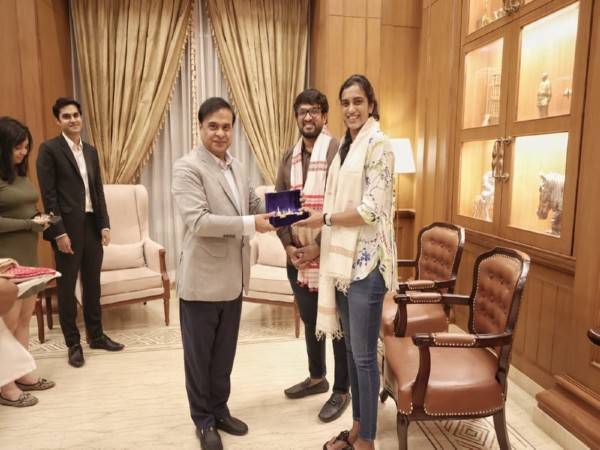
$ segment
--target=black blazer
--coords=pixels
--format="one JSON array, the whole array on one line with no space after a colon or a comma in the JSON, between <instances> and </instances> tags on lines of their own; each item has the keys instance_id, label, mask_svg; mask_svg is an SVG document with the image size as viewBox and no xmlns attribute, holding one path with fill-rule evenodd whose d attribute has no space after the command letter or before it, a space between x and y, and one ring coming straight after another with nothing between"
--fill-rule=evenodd
<instances>
[{"instance_id":1,"label":"black blazer","mask_svg":"<svg viewBox=\"0 0 600 450\"><path fill-rule=\"evenodd\" d=\"M77 235L82 232L85 220L85 186L74 156L62 134L41 144L36 165L42 199L46 213L52 213L63 218L44 231L44 239L51 241L62 234ZM86 164L91 201L96 221L98 232L105 228L111 228L105 200L97 150L83 141L83 153Z\"/></svg>"}]
</instances>

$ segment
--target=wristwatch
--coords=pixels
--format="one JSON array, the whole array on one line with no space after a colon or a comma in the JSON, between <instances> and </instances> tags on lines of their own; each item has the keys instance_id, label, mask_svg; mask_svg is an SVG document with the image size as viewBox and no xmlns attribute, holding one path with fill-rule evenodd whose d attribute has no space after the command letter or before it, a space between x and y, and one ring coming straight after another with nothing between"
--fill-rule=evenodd
<instances>
[{"instance_id":1,"label":"wristwatch","mask_svg":"<svg viewBox=\"0 0 600 450\"><path fill-rule=\"evenodd\" d=\"M332 226L331 218L331 214L325 213L324 212L323 218L324 224L327 226Z\"/></svg>"}]
</instances>

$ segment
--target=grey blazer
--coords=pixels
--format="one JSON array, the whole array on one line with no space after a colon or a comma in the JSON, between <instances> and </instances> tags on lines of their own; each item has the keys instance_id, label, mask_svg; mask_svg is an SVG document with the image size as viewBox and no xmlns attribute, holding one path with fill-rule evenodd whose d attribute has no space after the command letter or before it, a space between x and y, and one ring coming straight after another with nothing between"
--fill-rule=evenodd
<instances>
[{"instance_id":1,"label":"grey blazer","mask_svg":"<svg viewBox=\"0 0 600 450\"><path fill-rule=\"evenodd\" d=\"M192 301L227 301L237 299L243 290L247 291L250 271L250 255L249 236L243 236L243 215L256 214L264 212L263 202L249 185L241 164L235 157L231 167L238 189L241 206L240 211L227 181L220 167L211 154L202 145L174 163L172 183L172 193L185 226L185 233L177 276L177 295L181 298Z\"/></svg>"}]
</instances>

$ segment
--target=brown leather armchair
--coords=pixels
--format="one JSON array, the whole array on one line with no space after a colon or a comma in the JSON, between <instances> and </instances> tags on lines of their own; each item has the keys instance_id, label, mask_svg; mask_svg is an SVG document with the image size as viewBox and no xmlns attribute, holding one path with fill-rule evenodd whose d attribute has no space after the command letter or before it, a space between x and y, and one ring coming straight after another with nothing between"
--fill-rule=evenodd
<instances>
[{"instance_id":1,"label":"brown leather armchair","mask_svg":"<svg viewBox=\"0 0 600 450\"><path fill-rule=\"evenodd\" d=\"M448 305L466 305L470 307L469 334L433 333L420 333L410 337L387 336L384 340L386 369L394 379L391 393L397 405L397 429L400 449L407 449L408 424L413 421L451 419L459 420L492 416L500 448L509 449L505 418L505 405L511 348L523 290L529 269L530 260L527 254L513 250L499 247L479 256L476 260L473 277L474 282L470 296L451 294L430 293L425 300L402 294L396 295L396 301L407 305L425 301Z\"/></svg>"},{"instance_id":2,"label":"brown leather armchair","mask_svg":"<svg viewBox=\"0 0 600 450\"><path fill-rule=\"evenodd\" d=\"M449 223L435 222L420 230L417 241L417 255L415 260L398 260L398 266L415 268L415 279L400 283L398 292L402 293L414 290L453 292L465 239L465 233L463 228ZM395 303L393 296L387 296L383 305L381 333L382 338L389 335L404 336L409 336L417 332L427 332L446 331L448 327L448 320L451 309L447 306L439 304L421 303L410 308L408 314L405 305Z\"/></svg>"}]
</instances>

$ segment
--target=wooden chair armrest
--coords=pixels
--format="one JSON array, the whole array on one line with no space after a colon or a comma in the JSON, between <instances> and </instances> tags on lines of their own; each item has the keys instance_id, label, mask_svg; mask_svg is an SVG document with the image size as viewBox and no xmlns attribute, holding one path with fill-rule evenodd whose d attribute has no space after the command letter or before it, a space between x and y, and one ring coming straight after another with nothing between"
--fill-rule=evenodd
<instances>
[{"instance_id":1,"label":"wooden chair armrest","mask_svg":"<svg viewBox=\"0 0 600 450\"><path fill-rule=\"evenodd\" d=\"M473 334L451 333L418 333L412 336L413 343L419 347L458 347L479 348L494 347L508 345L512 343L512 332L505 332L498 334L485 334L481 335Z\"/></svg>"},{"instance_id":2,"label":"wooden chair armrest","mask_svg":"<svg viewBox=\"0 0 600 450\"><path fill-rule=\"evenodd\" d=\"M429 290L438 291L444 289L450 289L454 288L456 282L456 278L454 277L447 280L410 280L403 282L399 283L398 288L398 293L403 293L407 291L416 290Z\"/></svg>"},{"instance_id":3,"label":"wooden chair armrest","mask_svg":"<svg viewBox=\"0 0 600 450\"><path fill-rule=\"evenodd\" d=\"M407 304L412 304L435 303L441 303L442 299L442 294L435 292L409 291L405 293L406 298L408 299Z\"/></svg>"},{"instance_id":4,"label":"wooden chair armrest","mask_svg":"<svg viewBox=\"0 0 600 450\"><path fill-rule=\"evenodd\" d=\"M403 305L423 303L432 303L449 304L470 305L470 296L455 294L441 294L437 292L406 291L406 293L396 294L394 297L395 302L399 305Z\"/></svg>"},{"instance_id":5,"label":"wooden chair armrest","mask_svg":"<svg viewBox=\"0 0 600 450\"><path fill-rule=\"evenodd\" d=\"M598 346L600 346L600 330L598 330L590 329L588 332L588 337L592 343Z\"/></svg>"}]
</instances>

